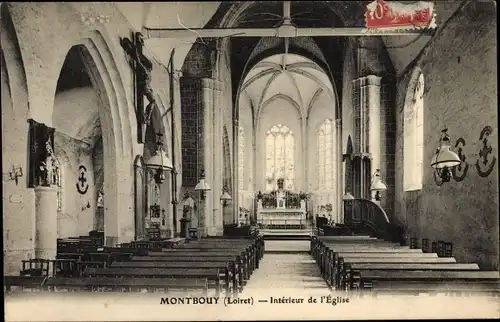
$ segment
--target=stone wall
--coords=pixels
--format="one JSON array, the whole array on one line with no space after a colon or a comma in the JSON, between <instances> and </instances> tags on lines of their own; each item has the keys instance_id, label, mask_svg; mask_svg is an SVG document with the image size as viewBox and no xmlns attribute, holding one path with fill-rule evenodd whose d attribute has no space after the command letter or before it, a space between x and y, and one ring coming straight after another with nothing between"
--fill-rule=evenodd
<instances>
[{"instance_id":1,"label":"stone wall","mask_svg":"<svg viewBox=\"0 0 500 322\"><path fill-rule=\"evenodd\" d=\"M441 240L454 243L454 254L458 262L478 262L481 268L498 269L499 235L498 170L498 141L496 41L496 19L494 2L472 2L457 12L429 43L414 65L423 71L425 84L424 99L424 170L422 191L403 192L403 127L403 110L407 93L414 90L415 83L413 70L408 70L398 83L397 94L396 168L395 181L396 188L395 209L397 219L406 224L409 230L409 237L428 238L432 241ZM435 183L430 162L438 146L440 131L444 128L448 128L454 150L465 158L454 179L440 186ZM492 129L491 135L480 138L481 131L489 125ZM485 139L487 147L492 148L483 160ZM493 171L488 175L480 175L490 167Z\"/></svg>"}]
</instances>

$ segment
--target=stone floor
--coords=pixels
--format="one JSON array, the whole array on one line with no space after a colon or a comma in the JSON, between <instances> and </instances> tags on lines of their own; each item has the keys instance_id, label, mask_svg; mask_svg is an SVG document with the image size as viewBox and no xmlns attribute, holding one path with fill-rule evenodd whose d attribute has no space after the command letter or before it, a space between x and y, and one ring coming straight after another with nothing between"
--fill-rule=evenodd
<instances>
[{"instance_id":1,"label":"stone floor","mask_svg":"<svg viewBox=\"0 0 500 322\"><path fill-rule=\"evenodd\" d=\"M307 253L310 245L309 241L302 241L287 240L285 241L265 241L265 247L266 251L258 269L253 274L245 287L241 296L256 296L262 298L272 297L275 291L275 297L280 297L284 294L291 294L312 295L311 292L316 293L324 293L328 292L327 284L321 276L318 268L311 256Z\"/></svg>"}]
</instances>

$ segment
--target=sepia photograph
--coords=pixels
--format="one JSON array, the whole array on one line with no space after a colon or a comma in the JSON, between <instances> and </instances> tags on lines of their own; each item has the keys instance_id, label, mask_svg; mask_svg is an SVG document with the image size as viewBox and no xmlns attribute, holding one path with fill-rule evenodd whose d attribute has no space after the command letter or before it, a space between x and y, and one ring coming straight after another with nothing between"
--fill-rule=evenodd
<instances>
[{"instance_id":1,"label":"sepia photograph","mask_svg":"<svg viewBox=\"0 0 500 322\"><path fill-rule=\"evenodd\" d=\"M2 143L3 279L5 321L100 321L357 320L500 318L497 33L497 4L494 0L373 1L13 2L0 2Z\"/></svg>"}]
</instances>

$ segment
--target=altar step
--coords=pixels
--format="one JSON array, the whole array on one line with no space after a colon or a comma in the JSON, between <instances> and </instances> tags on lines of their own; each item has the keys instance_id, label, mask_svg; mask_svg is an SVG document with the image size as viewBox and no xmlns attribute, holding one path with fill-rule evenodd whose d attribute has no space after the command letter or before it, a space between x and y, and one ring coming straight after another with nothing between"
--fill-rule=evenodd
<instances>
[{"instance_id":1,"label":"altar step","mask_svg":"<svg viewBox=\"0 0 500 322\"><path fill-rule=\"evenodd\" d=\"M311 240L312 230L310 229L260 229L259 231L263 236L265 240Z\"/></svg>"}]
</instances>

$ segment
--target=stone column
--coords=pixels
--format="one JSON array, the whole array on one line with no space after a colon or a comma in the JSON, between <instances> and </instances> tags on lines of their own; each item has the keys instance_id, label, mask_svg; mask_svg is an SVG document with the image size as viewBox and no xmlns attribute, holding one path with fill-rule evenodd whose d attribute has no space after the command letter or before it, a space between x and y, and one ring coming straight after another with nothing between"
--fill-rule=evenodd
<instances>
[{"instance_id":1,"label":"stone column","mask_svg":"<svg viewBox=\"0 0 500 322\"><path fill-rule=\"evenodd\" d=\"M371 161L373 173L378 168L380 168L381 144L381 132L380 125L381 119L380 104L381 100L380 91L381 77L373 75L369 75L364 77L359 78L354 81L355 86L359 86L360 98L358 108L360 112L361 118L360 138L362 143L360 146L361 153L370 153L372 161Z\"/></svg>"},{"instance_id":2,"label":"stone column","mask_svg":"<svg viewBox=\"0 0 500 322\"><path fill-rule=\"evenodd\" d=\"M233 213L233 223L237 223L239 216L239 191L238 178L239 172L238 165L239 161L238 150L239 122L237 119L233 119L233 132L232 139L233 137L232 148L232 177L233 193L232 197Z\"/></svg>"},{"instance_id":3,"label":"stone column","mask_svg":"<svg viewBox=\"0 0 500 322\"><path fill-rule=\"evenodd\" d=\"M57 251L57 188L52 186L51 187L39 186L35 188L35 238L35 258L50 259L55 259Z\"/></svg>"},{"instance_id":4,"label":"stone column","mask_svg":"<svg viewBox=\"0 0 500 322\"><path fill-rule=\"evenodd\" d=\"M214 83L212 79L204 78L206 79L201 79L201 90L202 100L200 108L201 108L203 116L203 138L202 136L204 153L203 156L203 167L205 170L205 179L212 190L205 191L204 210L204 223L202 236L213 235L213 205L213 195L216 195L218 187L214 185L214 160L213 156L214 146L214 125L213 110L214 106L213 101L213 89Z\"/></svg>"},{"instance_id":5,"label":"stone column","mask_svg":"<svg viewBox=\"0 0 500 322\"><path fill-rule=\"evenodd\" d=\"M335 123L336 124L335 133L336 142L335 153L335 164L336 180L335 195L337 196L336 205L336 214L335 223L343 223L343 179L344 175L343 171L342 142L342 119L337 119Z\"/></svg>"}]
</instances>

